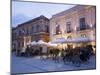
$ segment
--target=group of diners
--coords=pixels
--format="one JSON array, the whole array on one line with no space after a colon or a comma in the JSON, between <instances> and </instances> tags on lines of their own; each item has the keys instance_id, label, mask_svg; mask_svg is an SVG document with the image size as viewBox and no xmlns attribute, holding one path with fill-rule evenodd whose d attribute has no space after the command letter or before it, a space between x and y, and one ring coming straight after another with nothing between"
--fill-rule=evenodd
<instances>
[{"instance_id":1,"label":"group of diners","mask_svg":"<svg viewBox=\"0 0 100 75\"><path fill-rule=\"evenodd\" d=\"M41 46L36 50L37 49L33 49L35 48L27 45L27 47L26 47L24 52L20 52L20 50L17 51L17 56L25 57L29 57L40 56L40 59L51 59L55 61L56 62L60 62L62 60L65 64L69 62L73 63L74 64L79 64L80 66L80 63L85 62L87 62L90 58L93 54L94 56L93 47L92 45L88 45L79 47L72 48L69 44L67 47L68 48L63 49L55 47L48 47L46 53L43 53L43 48Z\"/></svg>"}]
</instances>

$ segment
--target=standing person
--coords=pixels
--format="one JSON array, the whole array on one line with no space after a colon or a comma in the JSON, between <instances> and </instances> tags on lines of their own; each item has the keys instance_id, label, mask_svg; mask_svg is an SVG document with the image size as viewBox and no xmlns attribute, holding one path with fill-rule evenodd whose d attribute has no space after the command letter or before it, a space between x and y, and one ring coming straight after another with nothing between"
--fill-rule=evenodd
<instances>
[{"instance_id":1,"label":"standing person","mask_svg":"<svg viewBox=\"0 0 100 75\"><path fill-rule=\"evenodd\" d=\"M42 58L42 47L40 47L39 52L40 58Z\"/></svg>"},{"instance_id":2,"label":"standing person","mask_svg":"<svg viewBox=\"0 0 100 75\"><path fill-rule=\"evenodd\" d=\"M30 48L30 56L33 56L33 49L31 45Z\"/></svg>"},{"instance_id":3,"label":"standing person","mask_svg":"<svg viewBox=\"0 0 100 75\"><path fill-rule=\"evenodd\" d=\"M32 50L31 45L27 46L29 47L29 50L28 51L30 57L32 54Z\"/></svg>"},{"instance_id":4,"label":"standing person","mask_svg":"<svg viewBox=\"0 0 100 75\"><path fill-rule=\"evenodd\" d=\"M88 54L88 49L85 47L81 47L83 48L80 48L81 53L80 58L83 62L86 62L88 58L89 52Z\"/></svg>"},{"instance_id":5,"label":"standing person","mask_svg":"<svg viewBox=\"0 0 100 75\"><path fill-rule=\"evenodd\" d=\"M49 47L47 47L46 57L48 60L49 56Z\"/></svg>"},{"instance_id":6,"label":"standing person","mask_svg":"<svg viewBox=\"0 0 100 75\"><path fill-rule=\"evenodd\" d=\"M61 57L64 57L64 51L66 50L62 49L61 52Z\"/></svg>"},{"instance_id":7,"label":"standing person","mask_svg":"<svg viewBox=\"0 0 100 75\"><path fill-rule=\"evenodd\" d=\"M26 51L26 56L29 56L29 46L27 44Z\"/></svg>"},{"instance_id":8,"label":"standing person","mask_svg":"<svg viewBox=\"0 0 100 75\"><path fill-rule=\"evenodd\" d=\"M60 51L57 47L54 51L54 58L55 62L59 62L59 55Z\"/></svg>"},{"instance_id":9,"label":"standing person","mask_svg":"<svg viewBox=\"0 0 100 75\"><path fill-rule=\"evenodd\" d=\"M88 50L89 56L92 55L93 55L93 50L92 45L87 45L86 47Z\"/></svg>"}]
</instances>

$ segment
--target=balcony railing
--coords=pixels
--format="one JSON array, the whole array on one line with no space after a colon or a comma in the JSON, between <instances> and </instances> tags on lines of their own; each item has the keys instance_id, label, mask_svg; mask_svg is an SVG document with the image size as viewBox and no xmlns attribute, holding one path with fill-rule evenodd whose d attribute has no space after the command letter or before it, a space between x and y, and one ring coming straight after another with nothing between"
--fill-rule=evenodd
<instances>
[{"instance_id":1,"label":"balcony railing","mask_svg":"<svg viewBox=\"0 0 100 75\"><path fill-rule=\"evenodd\" d=\"M73 32L73 29L69 29L71 30L68 30L65 32L69 33Z\"/></svg>"},{"instance_id":2,"label":"balcony railing","mask_svg":"<svg viewBox=\"0 0 100 75\"><path fill-rule=\"evenodd\" d=\"M88 25L84 25L83 27L77 27L77 31L84 30L91 29L93 28Z\"/></svg>"}]
</instances>

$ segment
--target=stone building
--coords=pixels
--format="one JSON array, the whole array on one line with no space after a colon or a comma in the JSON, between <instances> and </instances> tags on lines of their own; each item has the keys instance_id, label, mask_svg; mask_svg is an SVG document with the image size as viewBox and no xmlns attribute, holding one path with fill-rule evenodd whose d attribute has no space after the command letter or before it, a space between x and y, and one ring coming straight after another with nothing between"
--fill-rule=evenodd
<instances>
[{"instance_id":1,"label":"stone building","mask_svg":"<svg viewBox=\"0 0 100 75\"><path fill-rule=\"evenodd\" d=\"M54 15L52 17L50 20L50 35L51 41L56 40L60 38L71 39L75 39L84 38L86 37L90 39L92 41L88 43L91 43L89 44L95 45L96 29L95 31L96 27L96 8L95 6L87 5L78 5L69 9ZM66 44L67 44L66 42L65 46L66 48ZM64 44L63 45L64 47Z\"/></svg>"},{"instance_id":2,"label":"stone building","mask_svg":"<svg viewBox=\"0 0 100 75\"><path fill-rule=\"evenodd\" d=\"M49 19L42 15L38 17L24 23L23 23L12 29L12 40L13 48L18 49L23 49L21 48L26 47L27 43L29 43L33 41L44 40L42 41L49 42Z\"/></svg>"}]
</instances>

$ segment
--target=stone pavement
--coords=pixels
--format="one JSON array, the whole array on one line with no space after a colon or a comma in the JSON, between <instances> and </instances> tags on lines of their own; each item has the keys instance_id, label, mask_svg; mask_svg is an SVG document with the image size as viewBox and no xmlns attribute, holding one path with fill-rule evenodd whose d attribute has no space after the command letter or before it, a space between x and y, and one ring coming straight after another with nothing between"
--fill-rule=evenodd
<instances>
[{"instance_id":1,"label":"stone pavement","mask_svg":"<svg viewBox=\"0 0 100 75\"><path fill-rule=\"evenodd\" d=\"M44 60L40 59L40 57L39 56L35 57L17 57L13 54L12 53L11 62L11 72L12 74L19 73L30 73L43 72L58 71L62 71L77 70L91 69L95 69L96 67L95 56L92 56L88 63L81 64L81 66L79 67L77 67L72 64L64 64L63 61L58 62L54 63L56 62L51 59L48 59Z\"/></svg>"}]
</instances>

